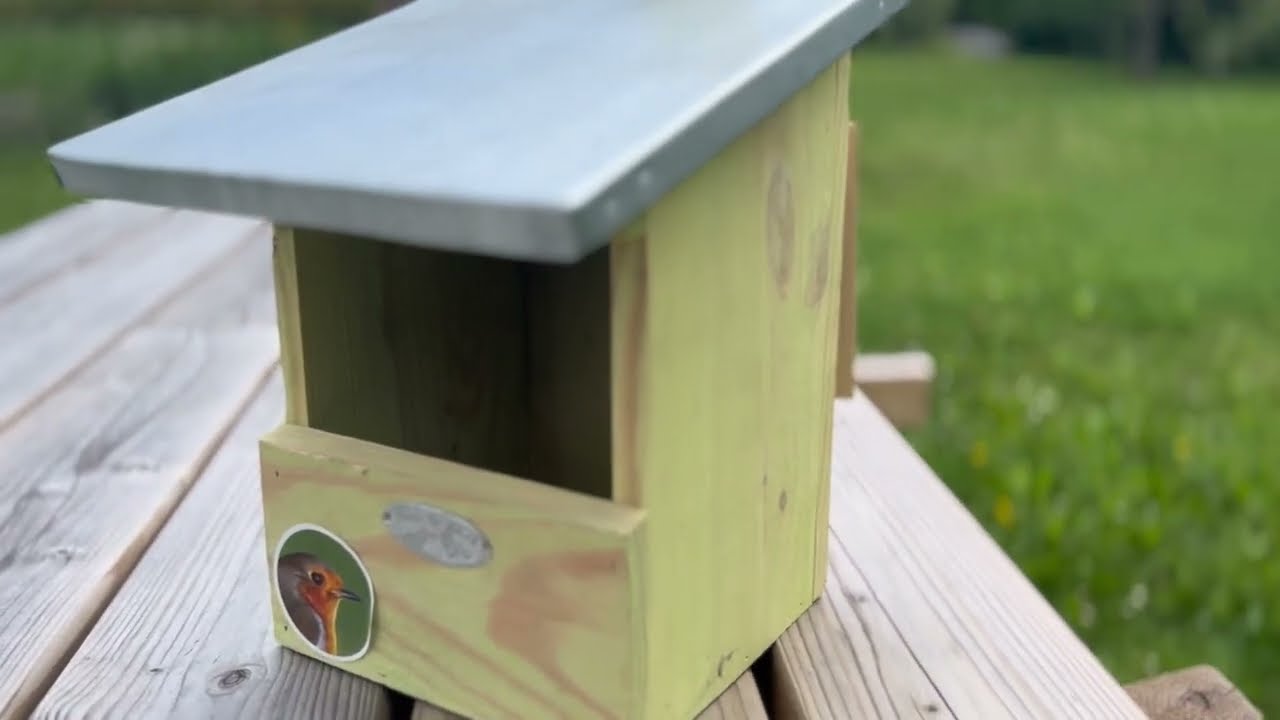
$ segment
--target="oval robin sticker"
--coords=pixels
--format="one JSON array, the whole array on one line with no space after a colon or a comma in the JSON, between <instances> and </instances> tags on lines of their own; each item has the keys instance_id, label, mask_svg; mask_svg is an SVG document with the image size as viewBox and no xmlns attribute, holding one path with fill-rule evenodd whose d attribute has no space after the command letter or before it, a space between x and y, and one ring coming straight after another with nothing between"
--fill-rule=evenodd
<instances>
[{"instance_id":1,"label":"oval robin sticker","mask_svg":"<svg viewBox=\"0 0 1280 720\"><path fill-rule=\"evenodd\" d=\"M289 627L324 657L338 661L357 660L368 652L371 638L374 598L372 583L365 567L356 554L346 543L329 531L316 525L300 524L289 528L282 535L275 552L275 587Z\"/></svg>"}]
</instances>

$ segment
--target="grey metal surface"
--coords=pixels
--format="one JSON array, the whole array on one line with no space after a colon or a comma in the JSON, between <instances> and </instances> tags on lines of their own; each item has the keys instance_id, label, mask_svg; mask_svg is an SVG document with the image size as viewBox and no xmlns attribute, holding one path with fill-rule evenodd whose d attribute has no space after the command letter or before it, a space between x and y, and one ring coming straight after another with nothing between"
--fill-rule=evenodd
<instances>
[{"instance_id":1,"label":"grey metal surface","mask_svg":"<svg viewBox=\"0 0 1280 720\"><path fill-rule=\"evenodd\" d=\"M275 221L457 251L547 262L573 262L594 249L900 9L905 0L420 0L407 6L52 147L49 154L64 186L77 193L259 216Z\"/></svg>"}]
</instances>

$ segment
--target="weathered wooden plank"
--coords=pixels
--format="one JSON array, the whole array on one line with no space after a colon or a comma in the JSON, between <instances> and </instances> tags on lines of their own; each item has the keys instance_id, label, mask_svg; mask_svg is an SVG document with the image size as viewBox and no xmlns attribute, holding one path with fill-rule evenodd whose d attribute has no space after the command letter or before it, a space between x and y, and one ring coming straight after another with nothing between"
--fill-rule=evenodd
<instances>
[{"instance_id":1,"label":"weathered wooden plank","mask_svg":"<svg viewBox=\"0 0 1280 720\"><path fill-rule=\"evenodd\" d=\"M915 428L926 424L930 415L935 366L932 355L921 351L892 353L861 353L853 362L853 379L858 389L899 429Z\"/></svg>"},{"instance_id":2,"label":"weathered wooden plank","mask_svg":"<svg viewBox=\"0 0 1280 720\"><path fill-rule=\"evenodd\" d=\"M173 210L134 203L102 200L76 204L0 236L0 306L54 275L90 262L112 247L136 238L151 226L174 214Z\"/></svg>"},{"instance_id":3,"label":"weathered wooden plank","mask_svg":"<svg viewBox=\"0 0 1280 720\"><path fill-rule=\"evenodd\" d=\"M769 720L753 675L749 671L744 673L707 708L698 716L698 720Z\"/></svg>"},{"instance_id":4,"label":"weathered wooden plank","mask_svg":"<svg viewBox=\"0 0 1280 720\"><path fill-rule=\"evenodd\" d=\"M240 218L178 211L145 228L133 241L118 245L84 265L72 267L0 307L0 378L0 428L4 428L69 374L157 307L250 237L260 225Z\"/></svg>"},{"instance_id":5,"label":"weathered wooden plank","mask_svg":"<svg viewBox=\"0 0 1280 720\"><path fill-rule=\"evenodd\" d=\"M263 548L257 443L259 436L279 422L285 399L278 372L243 416L183 502L153 542L34 713L39 720L92 716L96 718L270 718L274 720L375 720L389 717L388 695L382 687L276 646L268 623L270 596Z\"/></svg>"},{"instance_id":6,"label":"weathered wooden plank","mask_svg":"<svg viewBox=\"0 0 1280 720\"><path fill-rule=\"evenodd\" d=\"M227 279L216 274L189 290L192 297L171 311L159 313L131 330L104 354L90 362L0 434L0 667L0 718L25 718L168 516L276 359L275 328L260 323L237 325L227 317L241 317L263 300L246 297L230 305L219 295ZM186 225L170 228L187 236L191 244L221 244L229 225L188 216ZM142 296L167 288L171 283L142 282L131 287ZM130 298L121 290L120 304L138 308L148 305L145 298ZM204 256L209 252L173 242L189 255ZM243 268L232 264L220 266L219 273L243 273ZM128 279L99 278L124 286Z\"/></svg>"},{"instance_id":7,"label":"weathered wooden plank","mask_svg":"<svg viewBox=\"0 0 1280 720\"><path fill-rule=\"evenodd\" d=\"M955 718L895 630L892 617L878 601L838 537L831 538L827 587L841 591L829 591L786 633L773 649L775 720L832 720L848 718L916 717L941 720Z\"/></svg>"},{"instance_id":8,"label":"weathered wooden plank","mask_svg":"<svg viewBox=\"0 0 1280 720\"><path fill-rule=\"evenodd\" d=\"M779 717L801 720L835 720L863 716L894 718L944 717L998 719L1101 717L1142 719L1141 711L986 532L862 393L837 403L832 476L831 571L824 599L779 639L774 661Z\"/></svg>"},{"instance_id":9,"label":"weathered wooden plank","mask_svg":"<svg viewBox=\"0 0 1280 720\"><path fill-rule=\"evenodd\" d=\"M612 243L614 498L648 511L650 545L646 550L649 622L653 628L648 670L652 704L647 718L681 718L699 713L746 669L820 595L826 563L825 497L829 465L830 409L834 391L847 109L848 58L823 71L811 84L654 207L640 224Z\"/></svg>"},{"instance_id":10,"label":"weathered wooden plank","mask_svg":"<svg viewBox=\"0 0 1280 720\"><path fill-rule=\"evenodd\" d=\"M639 558L644 529L644 512L575 492L296 425L282 425L261 441L267 546L274 551L287 529L303 523L318 524L345 540L367 568L377 611L377 643L362 657L343 662L344 669L453 711L491 720L578 717L634 717L645 632L638 604L644 596ZM460 567L414 553L387 530L383 515L400 503L426 504L465 519L491 549ZM320 635L334 642L330 655L356 626L338 624L326 632L318 621L309 626L289 624L280 603L272 603L277 637L284 646L315 656ZM456 547L468 547L466 532L459 522L446 537ZM357 634L346 646L358 649L365 635Z\"/></svg>"}]
</instances>

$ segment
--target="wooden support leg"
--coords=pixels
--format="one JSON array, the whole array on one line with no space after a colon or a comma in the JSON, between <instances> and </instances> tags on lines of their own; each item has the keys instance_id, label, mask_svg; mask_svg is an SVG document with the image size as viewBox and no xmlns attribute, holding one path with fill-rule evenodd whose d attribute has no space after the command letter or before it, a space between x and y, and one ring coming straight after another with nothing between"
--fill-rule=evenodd
<instances>
[{"instance_id":1,"label":"wooden support leg","mask_svg":"<svg viewBox=\"0 0 1280 720\"><path fill-rule=\"evenodd\" d=\"M1238 689L1218 670L1205 664L1155 676L1126 686L1126 690L1143 711L1153 720L1262 720L1262 715Z\"/></svg>"}]
</instances>

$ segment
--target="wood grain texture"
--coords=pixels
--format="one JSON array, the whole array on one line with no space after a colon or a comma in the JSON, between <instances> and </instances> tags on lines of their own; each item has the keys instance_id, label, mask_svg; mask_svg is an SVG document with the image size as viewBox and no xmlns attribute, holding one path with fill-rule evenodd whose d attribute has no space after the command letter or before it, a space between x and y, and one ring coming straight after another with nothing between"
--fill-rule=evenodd
<instances>
[{"instance_id":1,"label":"wood grain texture","mask_svg":"<svg viewBox=\"0 0 1280 720\"><path fill-rule=\"evenodd\" d=\"M830 409L834 391L847 127L847 57L674 190L612 245L614 498L648 512L646 563L649 634L647 718L692 718L734 681L814 601L825 566L825 495L829 473Z\"/></svg>"},{"instance_id":2,"label":"wood grain texture","mask_svg":"<svg viewBox=\"0 0 1280 720\"><path fill-rule=\"evenodd\" d=\"M34 713L38 720L88 717L127 720L138 718L270 718L274 720L385 720L390 714L387 691L375 684L280 648L273 640L270 624L270 591L264 566L257 438L279 422L284 404L283 386L276 373L237 424L183 502L153 542ZM256 263L260 277L270 264Z\"/></svg>"},{"instance_id":3,"label":"wood grain texture","mask_svg":"<svg viewBox=\"0 0 1280 720\"><path fill-rule=\"evenodd\" d=\"M528 429L526 403L523 275L515 262L451 254L346 236L296 229L276 243L290 246L276 252L276 276L285 298L281 301L283 361L288 381L302 380L302 388L290 387L294 417L305 409L306 425L343 435L504 472L526 474L528 467Z\"/></svg>"},{"instance_id":4,"label":"wood grain texture","mask_svg":"<svg viewBox=\"0 0 1280 720\"><path fill-rule=\"evenodd\" d=\"M697 716L697 720L769 720L765 707L754 678L750 672L745 672L707 708ZM414 707L411 720L467 720L467 719L424 702L417 702Z\"/></svg>"},{"instance_id":5,"label":"wood grain texture","mask_svg":"<svg viewBox=\"0 0 1280 720\"><path fill-rule=\"evenodd\" d=\"M1125 686L1126 691L1151 720L1262 720L1263 714L1218 669L1205 665L1199 665L1160 674Z\"/></svg>"},{"instance_id":6,"label":"wood grain texture","mask_svg":"<svg viewBox=\"0 0 1280 720\"><path fill-rule=\"evenodd\" d=\"M840 296L839 317L840 326L836 365L836 397L851 397L854 389L853 370L857 344L856 333L856 248L858 207L857 156L858 133L856 123L850 123L848 130L848 143L842 235L843 246L840 270Z\"/></svg>"},{"instance_id":7,"label":"wood grain texture","mask_svg":"<svg viewBox=\"0 0 1280 720\"><path fill-rule=\"evenodd\" d=\"M191 297L165 312L155 313L72 376L0 434L0 667L0 718L25 718L207 461L214 448L274 363L277 345L271 325L237 322L270 295L266 286L229 304L220 294L241 269L225 264L186 291ZM174 275L139 257L136 265L116 265L119 277L99 278L114 288L116 308L149 308L173 281L156 282L155 274ZM241 243L243 226L188 215L186 226L173 226L195 245ZM187 257L207 257L209 253L168 237L168 247L182 246ZM59 322L84 321L89 316L63 313ZM182 263L184 277L206 271ZM64 327L47 334L60 336L76 329ZM171 266L179 259L165 253Z\"/></svg>"},{"instance_id":8,"label":"wood grain texture","mask_svg":"<svg viewBox=\"0 0 1280 720\"><path fill-rule=\"evenodd\" d=\"M643 512L570 491L312 429L285 424L261 440L267 545L273 549L285 530L298 523L316 523L347 541L367 567L376 594L376 638L367 656L341 664L344 669L454 712L488 720L558 718L634 718L644 654L644 625L639 609ZM391 536L382 524L382 513L391 503L424 502L467 518L486 535L493 548L492 559L480 568L449 568L416 555ZM312 647L288 628L278 603L272 603L278 639L288 647L314 656Z\"/></svg>"},{"instance_id":9,"label":"wood grain texture","mask_svg":"<svg viewBox=\"0 0 1280 720\"><path fill-rule=\"evenodd\" d=\"M830 573L824 598L778 640L774 657L776 714L785 720L843 720L850 717L909 718L1143 718L1142 712L977 522L866 397L858 392L853 399L836 402L833 454Z\"/></svg>"},{"instance_id":10,"label":"wood grain texture","mask_svg":"<svg viewBox=\"0 0 1280 720\"><path fill-rule=\"evenodd\" d=\"M160 222L146 224L132 240L111 247L85 264L70 267L0 305L0 337L15 340L0 345L0 418L0 428L4 428L58 383L186 285L247 240L260 226L240 218L191 212L169 212Z\"/></svg>"},{"instance_id":11,"label":"wood grain texture","mask_svg":"<svg viewBox=\"0 0 1280 720\"><path fill-rule=\"evenodd\" d=\"M282 352L291 422L606 497L610 490L608 255L605 251L569 267L540 266L412 248L372 240L309 231L278 229L275 242L275 268Z\"/></svg>"},{"instance_id":12,"label":"wood grain texture","mask_svg":"<svg viewBox=\"0 0 1280 720\"><path fill-rule=\"evenodd\" d=\"M609 269L609 251L602 250L571 266L529 266L527 291L530 430L531 464L528 477L604 498L611 497L611 458Z\"/></svg>"},{"instance_id":13,"label":"wood grain texture","mask_svg":"<svg viewBox=\"0 0 1280 720\"><path fill-rule=\"evenodd\" d=\"M272 268L282 376L285 387L286 402L285 419L288 423L309 426L305 368L301 329L296 249L296 244L293 230L286 227L273 227L272 242Z\"/></svg>"},{"instance_id":14,"label":"wood grain texture","mask_svg":"<svg viewBox=\"0 0 1280 720\"><path fill-rule=\"evenodd\" d=\"M125 243L144 233L147 228L173 214L172 210L147 205L107 200L96 200L75 204L0 236L0 305L7 303L60 273L91 263L114 246Z\"/></svg>"}]
</instances>

